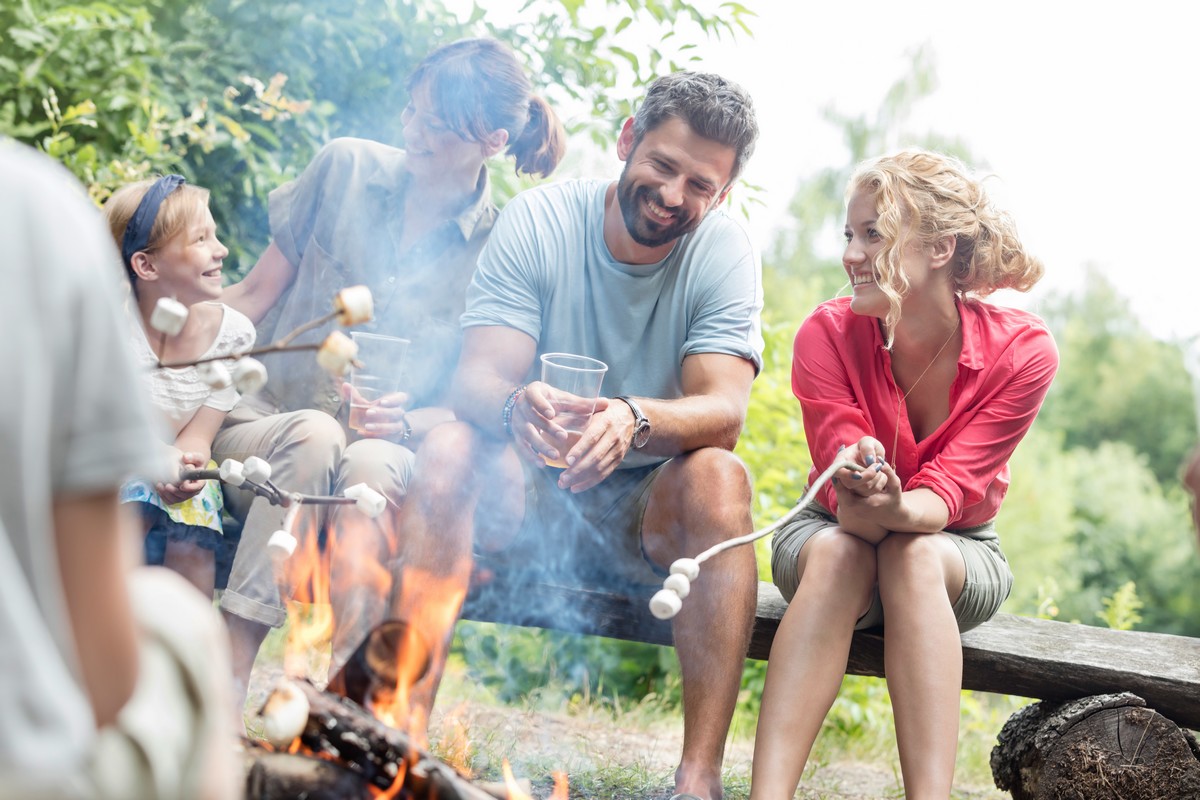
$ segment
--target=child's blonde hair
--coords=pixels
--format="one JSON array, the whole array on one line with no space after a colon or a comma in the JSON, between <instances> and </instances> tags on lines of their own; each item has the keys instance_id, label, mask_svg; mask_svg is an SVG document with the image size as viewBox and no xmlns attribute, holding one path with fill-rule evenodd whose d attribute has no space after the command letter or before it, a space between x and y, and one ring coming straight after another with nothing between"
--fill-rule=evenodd
<instances>
[{"instance_id":1,"label":"child's blonde hair","mask_svg":"<svg viewBox=\"0 0 1200 800\"><path fill-rule=\"evenodd\" d=\"M204 188L185 183L174 190L163 200L153 224L147 244L140 252L153 253L165 246L173 239L183 233L208 207L210 192ZM103 212L119 251L123 245L126 229L146 194L157 180L148 179L121 187L104 203ZM137 278L128 259L124 265L131 284L136 290Z\"/></svg>"},{"instance_id":2,"label":"child's blonde hair","mask_svg":"<svg viewBox=\"0 0 1200 800\"><path fill-rule=\"evenodd\" d=\"M1004 287L1026 292L1044 275L1043 263L1025 251L1011 215L993 206L982 184L961 161L951 156L919 149L908 149L862 163L850 180L847 195L859 190L873 197L877 216L876 227L884 242L874 267L880 288L888 298L890 308L884 324L890 336L900 318L901 302L910 285L901 265L901 254L911 242L926 246L948 235L956 240L950 275L957 295L982 297Z\"/></svg>"}]
</instances>

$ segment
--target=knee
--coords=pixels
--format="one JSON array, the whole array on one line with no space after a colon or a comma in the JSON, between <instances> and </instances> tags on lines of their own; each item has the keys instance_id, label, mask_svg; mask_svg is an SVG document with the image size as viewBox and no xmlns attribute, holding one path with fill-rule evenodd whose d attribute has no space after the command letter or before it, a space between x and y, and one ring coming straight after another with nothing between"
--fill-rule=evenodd
<instances>
[{"instance_id":1,"label":"knee","mask_svg":"<svg viewBox=\"0 0 1200 800\"><path fill-rule=\"evenodd\" d=\"M877 580L877 562L876 549L864 540L839 530L822 532L814 535L805 546L804 579L819 581L830 587L860 587L865 591L874 586Z\"/></svg>"},{"instance_id":2,"label":"knee","mask_svg":"<svg viewBox=\"0 0 1200 800\"><path fill-rule=\"evenodd\" d=\"M398 444L384 440L367 439L354 442L348 445L342 455L338 470L338 490L363 482L393 499L405 496L414 466L415 456L411 450Z\"/></svg>"},{"instance_id":3,"label":"knee","mask_svg":"<svg viewBox=\"0 0 1200 800\"><path fill-rule=\"evenodd\" d=\"M881 590L888 584L907 579L938 586L942 584L942 557L937 536L928 534L910 534L892 533L877 546Z\"/></svg>"},{"instance_id":4,"label":"knee","mask_svg":"<svg viewBox=\"0 0 1200 800\"><path fill-rule=\"evenodd\" d=\"M439 425L430 431L423 441L417 453L413 469L415 480L419 481L424 492L429 495L442 495L460 491L466 486L474 482L475 472L487 462L481 451L485 445L477 431L470 425L460 422L452 422Z\"/></svg>"},{"instance_id":5,"label":"knee","mask_svg":"<svg viewBox=\"0 0 1200 800\"><path fill-rule=\"evenodd\" d=\"M673 472L669 478L671 491L679 498L686 498L685 506L693 508L707 515L734 512L741 516L748 516L751 499L751 481L748 469L739 458L727 450L709 447L694 451L674 459L668 468Z\"/></svg>"},{"instance_id":6,"label":"knee","mask_svg":"<svg viewBox=\"0 0 1200 800\"><path fill-rule=\"evenodd\" d=\"M331 416L323 412L309 409L290 413L281 430L280 438L276 445L276 450L287 450L302 454L305 459L310 459L329 464L336 464L346 446L345 434L340 424Z\"/></svg>"}]
</instances>

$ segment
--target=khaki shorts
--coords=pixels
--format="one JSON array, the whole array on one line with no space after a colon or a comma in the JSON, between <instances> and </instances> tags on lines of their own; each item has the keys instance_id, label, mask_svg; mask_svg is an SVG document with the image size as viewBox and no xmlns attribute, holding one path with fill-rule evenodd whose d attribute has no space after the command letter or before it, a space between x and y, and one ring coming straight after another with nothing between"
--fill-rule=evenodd
<instances>
[{"instance_id":1,"label":"khaki shorts","mask_svg":"<svg viewBox=\"0 0 1200 800\"><path fill-rule=\"evenodd\" d=\"M642 523L651 489L666 462L642 467L616 470L598 486L577 495L556 486L561 469L535 467L525 461L525 516L519 531L510 544L498 553L476 554L481 563L508 569L515 567L537 579L612 588L643 587L658 584L668 573L664 566L653 564L645 554L641 536Z\"/></svg>"},{"instance_id":2,"label":"khaki shorts","mask_svg":"<svg viewBox=\"0 0 1200 800\"><path fill-rule=\"evenodd\" d=\"M1013 576L999 545L993 522L971 528L944 531L937 535L947 535L958 548L966 567L966 578L963 590L953 608L960 632L964 632L985 622L995 615L1011 591ZM815 503L799 513L790 523L775 533L772 539L772 579L785 599L790 602L798 587L797 560L800 552L811 536L823 530L837 525L836 518ZM877 586L871 605L855 626L856 631L884 625L884 611Z\"/></svg>"}]
</instances>

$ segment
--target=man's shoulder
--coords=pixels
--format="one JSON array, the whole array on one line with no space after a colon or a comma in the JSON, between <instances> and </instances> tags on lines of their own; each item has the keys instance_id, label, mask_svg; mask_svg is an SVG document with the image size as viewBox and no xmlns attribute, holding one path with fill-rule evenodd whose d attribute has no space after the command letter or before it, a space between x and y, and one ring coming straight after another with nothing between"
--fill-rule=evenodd
<instances>
[{"instance_id":1,"label":"man's shoulder","mask_svg":"<svg viewBox=\"0 0 1200 800\"><path fill-rule=\"evenodd\" d=\"M583 207L595 199L601 188L612 181L601 179L587 179L577 178L556 181L542 184L523 191L513 197L505 206L537 208L565 209Z\"/></svg>"},{"instance_id":2,"label":"man's shoulder","mask_svg":"<svg viewBox=\"0 0 1200 800\"><path fill-rule=\"evenodd\" d=\"M739 250L749 253L757 252L756 244L748 226L742 218L733 214L727 208L719 207L708 213L689 239L688 247L703 251L718 246Z\"/></svg>"}]
</instances>

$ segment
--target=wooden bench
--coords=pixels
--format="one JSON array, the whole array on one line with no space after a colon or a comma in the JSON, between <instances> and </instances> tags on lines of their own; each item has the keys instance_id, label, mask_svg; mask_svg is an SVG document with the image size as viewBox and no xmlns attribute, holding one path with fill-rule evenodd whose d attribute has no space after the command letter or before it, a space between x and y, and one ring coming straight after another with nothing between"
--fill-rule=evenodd
<instances>
[{"instance_id":1,"label":"wooden bench","mask_svg":"<svg viewBox=\"0 0 1200 800\"><path fill-rule=\"evenodd\" d=\"M963 688L1055 701L1121 692L1138 694L1150 707L1185 728L1200 729L1200 639L1157 633L1115 630L1001 613L963 636ZM671 646L671 624L654 618L648 610L649 592L643 595L595 591L539 582L522 586L497 582L472 589L464 609L465 619L535 627ZM786 605L774 585L760 581L756 616L748 657L766 659ZM857 675L883 676L883 637L879 630L855 633L846 672Z\"/></svg>"}]
</instances>

